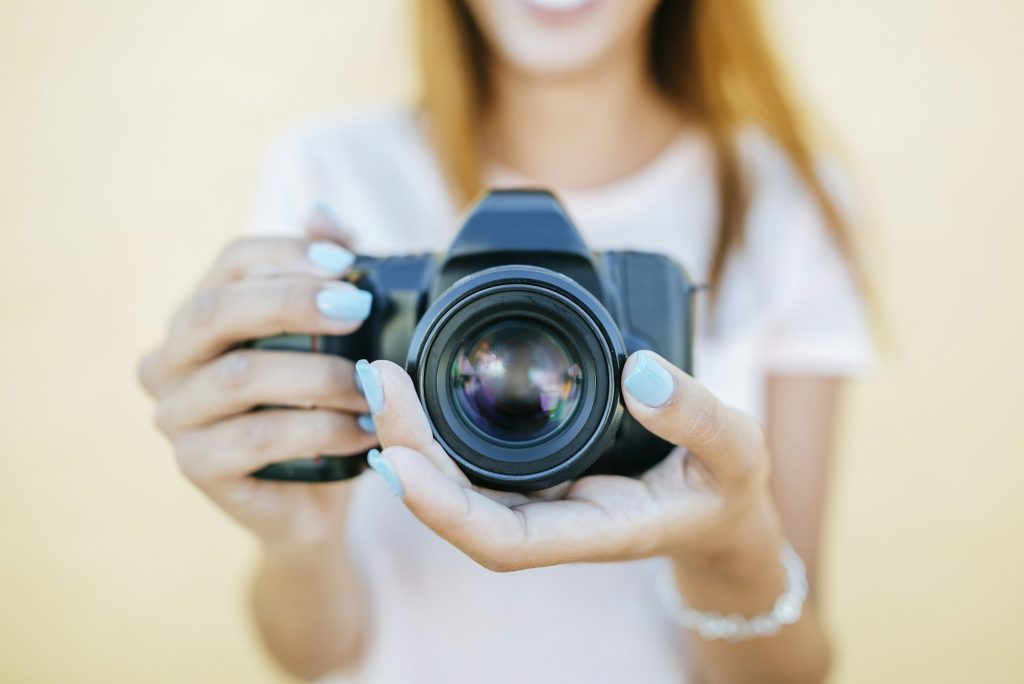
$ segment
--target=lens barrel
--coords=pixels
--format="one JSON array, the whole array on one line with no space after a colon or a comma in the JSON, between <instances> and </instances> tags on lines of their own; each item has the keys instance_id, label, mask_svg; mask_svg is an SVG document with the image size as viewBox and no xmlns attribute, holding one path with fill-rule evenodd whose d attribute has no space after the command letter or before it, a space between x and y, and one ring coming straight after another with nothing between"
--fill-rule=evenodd
<instances>
[{"instance_id":1,"label":"lens barrel","mask_svg":"<svg viewBox=\"0 0 1024 684\"><path fill-rule=\"evenodd\" d=\"M407 365L438 442L476 484L506 491L534 491L580 476L608 448L616 434L622 414L618 376L626 355L624 343L612 318L594 295L571 279L551 270L529 266L500 266L479 271L455 283L439 297L421 319L411 342Z\"/></svg>"}]
</instances>

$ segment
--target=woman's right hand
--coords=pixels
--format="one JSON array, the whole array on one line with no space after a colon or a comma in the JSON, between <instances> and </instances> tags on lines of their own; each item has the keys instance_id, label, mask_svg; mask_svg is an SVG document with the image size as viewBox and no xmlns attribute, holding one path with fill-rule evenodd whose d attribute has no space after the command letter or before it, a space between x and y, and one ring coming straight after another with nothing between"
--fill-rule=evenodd
<instances>
[{"instance_id":1,"label":"woman's right hand","mask_svg":"<svg viewBox=\"0 0 1024 684\"><path fill-rule=\"evenodd\" d=\"M271 463L320 455L360 454L376 444L376 435L361 428L357 418L369 408L355 384L353 362L339 357L316 353L260 350L239 347L246 341L283 334L346 335L358 329L370 310L370 294L338 280L350 267L353 255L341 245L345 235L314 220L306 232L323 240L273 238L240 240L230 244L172 319L164 342L140 362L139 373L144 388L157 400L155 422L172 443L180 470L226 512L251 530L268 546L307 547L329 538L338 539L344 522L349 490L348 483L324 484L282 483L252 478L250 473ZM265 405L294 407L252 411Z\"/></svg>"}]
</instances>

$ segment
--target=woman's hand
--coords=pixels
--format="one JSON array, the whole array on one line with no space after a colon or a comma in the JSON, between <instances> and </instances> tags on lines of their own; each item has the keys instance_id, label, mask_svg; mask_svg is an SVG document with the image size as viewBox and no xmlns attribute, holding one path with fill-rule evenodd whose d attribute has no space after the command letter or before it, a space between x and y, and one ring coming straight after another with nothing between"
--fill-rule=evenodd
<instances>
[{"instance_id":1,"label":"woman's hand","mask_svg":"<svg viewBox=\"0 0 1024 684\"><path fill-rule=\"evenodd\" d=\"M506 571L571 562L610 561L665 555L697 573L741 574L775 560L783 539L767 486L768 455L762 430L754 420L722 404L702 385L652 352L638 352L628 360L622 377L627 410L648 430L681 447L640 478L600 475L584 477L571 483L559 500L533 500L521 495L486 495L473 485L434 440L410 379L399 367L384 361L357 367L374 415L383 452L370 460L416 517L487 569Z\"/></svg>"},{"instance_id":2,"label":"woman's hand","mask_svg":"<svg viewBox=\"0 0 1024 684\"><path fill-rule=\"evenodd\" d=\"M368 408L355 385L352 362L335 356L314 353L259 350L239 347L246 341L284 334L345 335L357 330L370 310L370 295L338 280L351 266L353 255L341 245L346 237L320 215L308 224L306 233L321 239L247 239L231 243L173 318L164 342L141 362L139 372L143 385L157 401L156 423L173 444L178 464L185 475L230 515L255 532L267 545L289 547L308 545L329 538L341 539L348 485L280 483L255 479L248 474L273 462L324 455L360 454L377 442L376 436L359 427L358 416ZM253 411L263 405L288 408Z\"/></svg>"}]
</instances>

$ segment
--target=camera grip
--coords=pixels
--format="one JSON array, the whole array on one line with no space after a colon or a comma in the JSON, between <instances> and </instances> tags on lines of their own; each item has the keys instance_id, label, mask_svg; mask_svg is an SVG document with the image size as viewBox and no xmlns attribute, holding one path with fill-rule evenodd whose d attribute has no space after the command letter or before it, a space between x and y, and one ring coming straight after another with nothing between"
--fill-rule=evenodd
<instances>
[{"instance_id":1,"label":"camera grip","mask_svg":"<svg viewBox=\"0 0 1024 684\"><path fill-rule=\"evenodd\" d=\"M280 481L303 482L311 483L340 481L356 477L368 467L365 455L359 456L323 456L314 458L300 459L271 464L252 473L251 476L258 479Z\"/></svg>"},{"instance_id":2,"label":"camera grip","mask_svg":"<svg viewBox=\"0 0 1024 684\"><path fill-rule=\"evenodd\" d=\"M364 454L354 455L331 455L297 459L271 464L251 473L251 477L264 480L315 483L340 481L355 478L368 467ZM330 353L350 358L362 351L359 347L359 341L344 337L296 335L283 335L252 341L247 345L252 349ZM263 406L255 410L287 407Z\"/></svg>"}]
</instances>

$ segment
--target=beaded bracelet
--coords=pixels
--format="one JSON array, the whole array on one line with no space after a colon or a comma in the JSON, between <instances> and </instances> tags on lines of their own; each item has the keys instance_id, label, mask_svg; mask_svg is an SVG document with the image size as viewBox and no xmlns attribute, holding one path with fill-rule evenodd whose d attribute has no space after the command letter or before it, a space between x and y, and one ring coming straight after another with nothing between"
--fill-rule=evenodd
<instances>
[{"instance_id":1,"label":"beaded bracelet","mask_svg":"<svg viewBox=\"0 0 1024 684\"><path fill-rule=\"evenodd\" d=\"M672 571L663 575L660 591L662 601L683 627L695 631L705 640L745 641L777 634L783 626L795 623L800 619L808 592L808 585L804 563L791 546L787 543L779 552L779 559L785 571L785 588L770 610L749 618L736 614L725 615L714 611L706 612L696 610L687 605L678 592Z\"/></svg>"}]
</instances>

